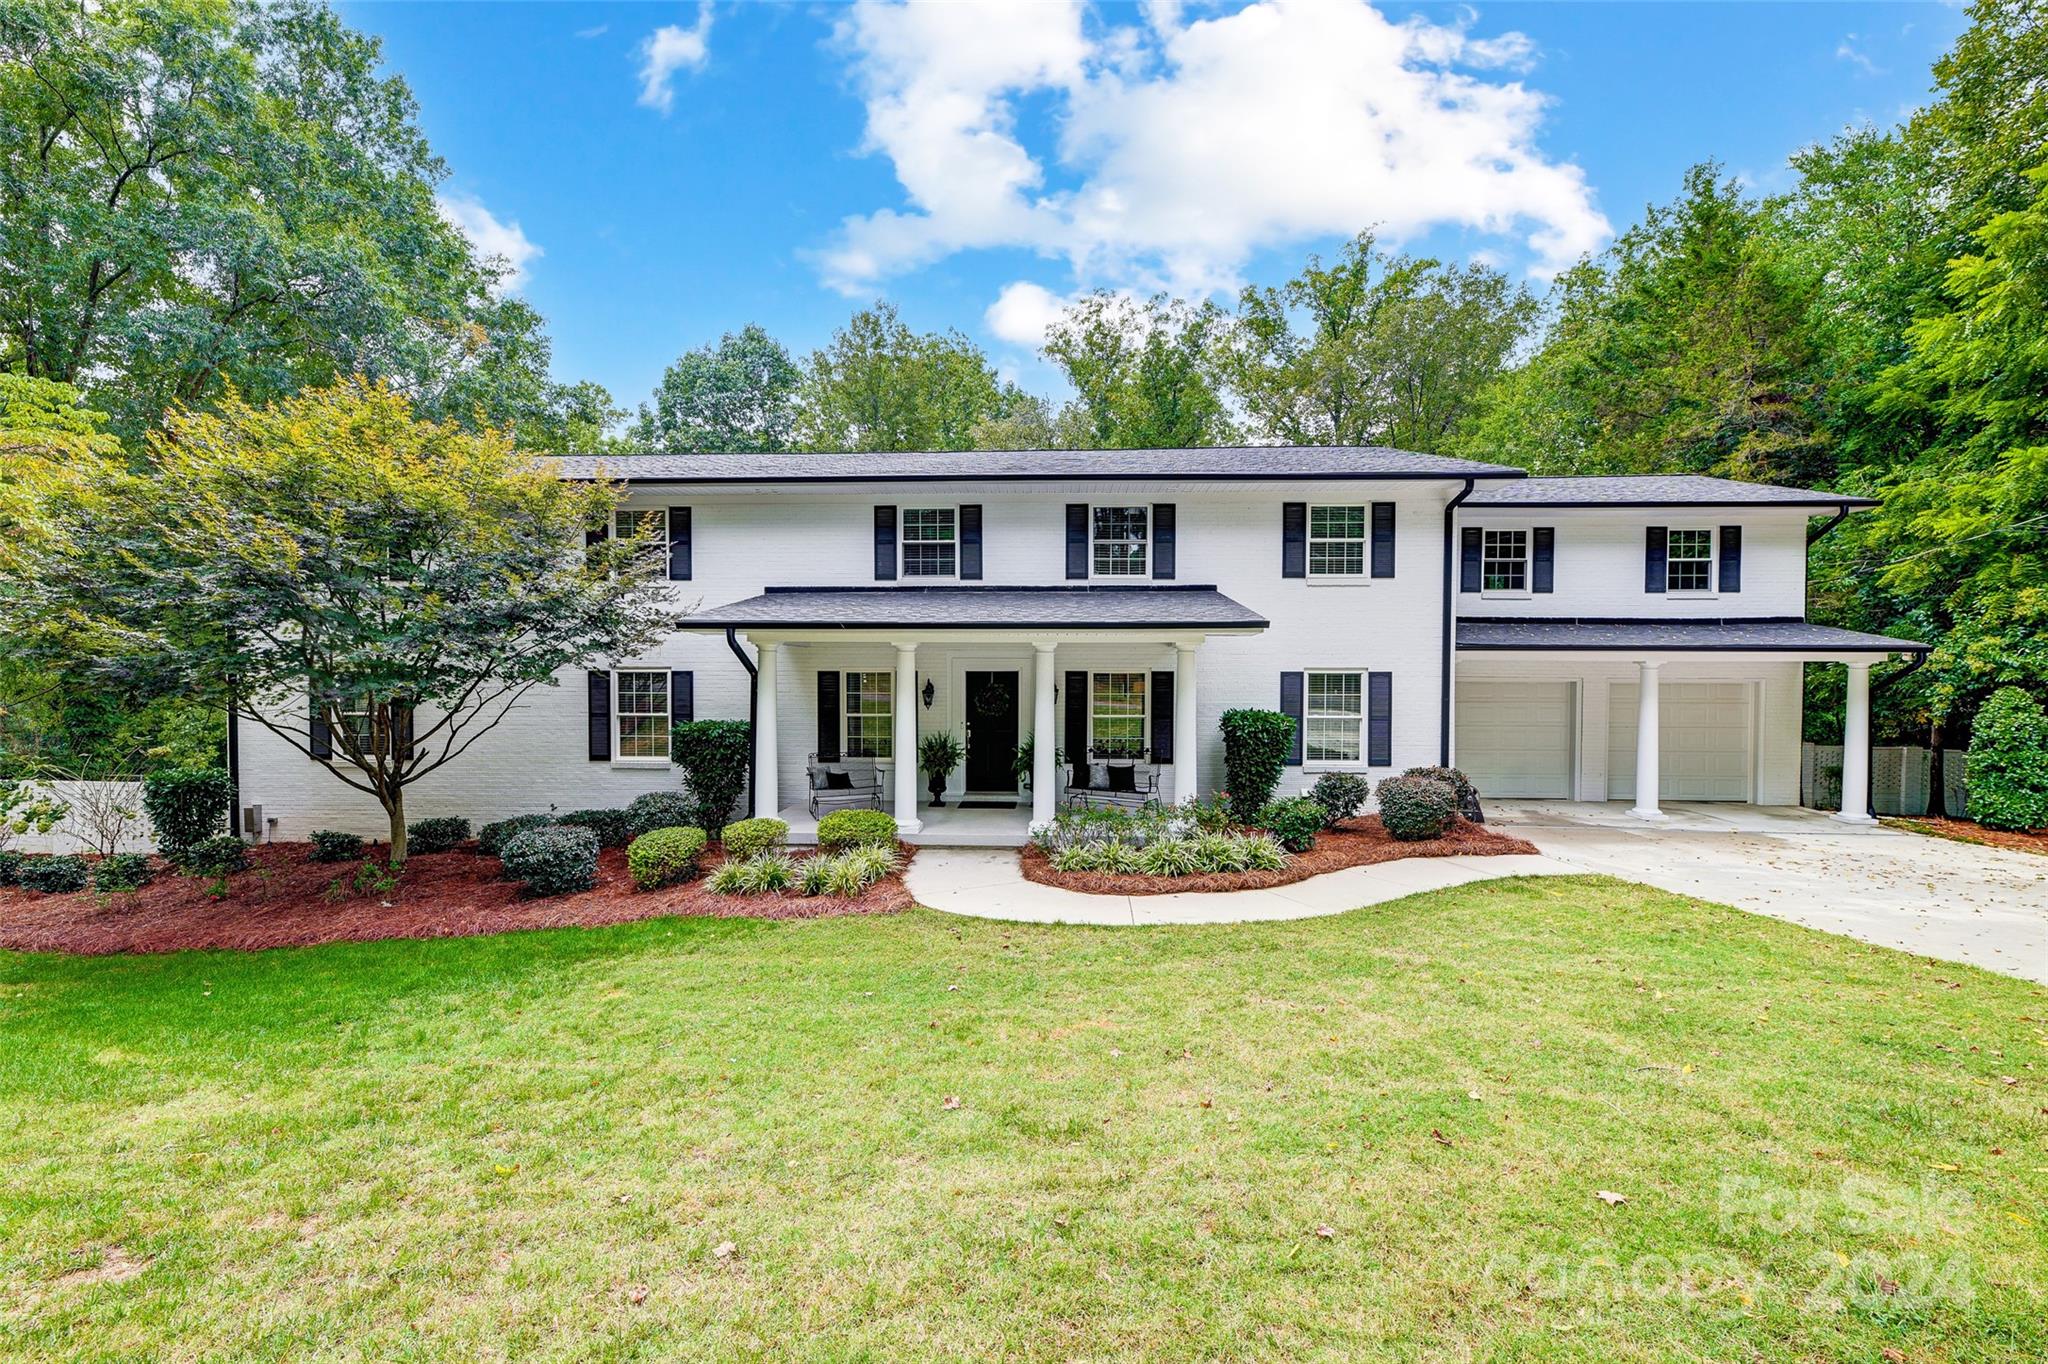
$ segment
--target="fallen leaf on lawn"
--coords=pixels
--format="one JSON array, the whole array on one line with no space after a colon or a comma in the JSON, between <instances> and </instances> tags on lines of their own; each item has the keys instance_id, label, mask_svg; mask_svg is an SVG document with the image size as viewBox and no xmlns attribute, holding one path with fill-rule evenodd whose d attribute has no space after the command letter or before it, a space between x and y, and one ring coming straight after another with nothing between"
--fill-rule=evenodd
<instances>
[{"instance_id":1,"label":"fallen leaf on lawn","mask_svg":"<svg viewBox=\"0 0 2048 1364\"><path fill-rule=\"evenodd\" d=\"M1483 1099L1481 1092L1475 1089L1467 1091L1468 1100L1479 1101Z\"/></svg>"},{"instance_id":2,"label":"fallen leaf on lawn","mask_svg":"<svg viewBox=\"0 0 2048 1364\"><path fill-rule=\"evenodd\" d=\"M960 1098L956 1095L948 1095L944 1098L942 1107L948 1111L961 1109L962 1104Z\"/></svg>"},{"instance_id":3,"label":"fallen leaf on lawn","mask_svg":"<svg viewBox=\"0 0 2048 1364\"><path fill-rule=\"evenodd\" d=\"M1333 1239L1336 1233L1334 1229L1326 1224L1320 1224L1315 1229L1315 1234L1318 1238L1325 1239Z\"/></svg>"},{"instance_id":4,"label":"fallen leaf on lawn","mask_svg":"<svg viewBox=\"0 0 2048 1364\"><path fill-rule=\"evenodd\" d=\"M1433 1128L1431 1132L1432 1138L1438 1143L1447 1147L1452 1146L1453 1142L1448 1138L1438 1129Z\"/></svg>"},{"instance_id":5,"label":"fallen leaf on lawn","mask_svg":"<svg viewBox=\"0 0 2048 1364\"><path fill-rule=\"evenodd\" d=\"M2010 1210L2006 1210L2006 1216L2015 1222L2023 1226L2029 1226L2033 1225L2031 1220L2019 1213Z\"/></svg>"},{"instance_id":6,"label":"fallen leaf on lawn","mask_svg":"<svg viewBox=\"0 0 2048 1364\"><path fill-rule=\"evenodd\" d=\"M1595 1195L1597 1199L1610 1206L1614 1206L1624 1204L1628 1201L1627 1196L1621 1193L1607 1190L1598 1190Z\"/></svg>"},{"instance_id":7,"label":"fallen leaf on lawn","mask_svg":"<svg viewBox=\"0 0 2048 1364\"><path fill-rule=\"evenodd\" d=\"M1960 1165L1952 1163L1931 1163L1930 1168L1937 1171L1951 1172L1955 1172L1961 1169Z\"/></svg>"},{"instance_id":8,"label":"fallen leaf on lawn","mask_svg":"<svg viewBox=\"0 0 2048 1364\"><path fill-rule=\"evenodd\" d=\"M2016 1086L2019 1082L2017 1077L2009 1076L2000 1076L1999 1078L2001 1083L2006 1086Z\"/></svg>"},{"instance_id":9,"label":"fallen leaf on lawn","mask_svg":"<svg viewBox=\"0 0 2048 1364\"><path fill-rule=\"evenodd\" d=\"M1884 1347L1881 1351L1881 1358L1889 1364L1904 1364L1907 1358L1904 1352L1894 1347Z\"/></svg>"},{"instance_id":10,"label":"fallen leaf on lawn","mask_svg":"<svg viewBox=\"0 0 2048 1364\"><path fill-rule=\"evenodd\" d=\"M1200 1100L1200 1106L1204 1109L1210 1109L1213 1105L1213 1101L1210 1097L1205 1097Z\"/></svg>"},{"instance_id":11,"label":"fallen leaf on lawn","mask_svg":"<svg viewBox=\"0 0 2048 1364\"><path fill-rule=\"evenodd\" d=\"M1684 1063L1681 1068L1681 1073L1688 1074L1694 1073L1695 1068L1692 1063Z\"/></svg>"},{"instance_id":12,"label":"fallen leaf on lawn","mask_svg":"<svg viewBox=\"0 0 2048 1364\"><path fill-rule=\"evenodd\" d=\"M649 1289L643 1285L634 1285L628 1289L626 1297L632 1305L641 1305L649 1295Z\"/></svg>"},{"instance_id":13,"label":"fallen leaf on lawn","mask_svg":"<svg viewBox=\"0 0 2048 1364\"><path fill-rule=\"evenodd\" d=\"M726 1240L713 1249L714 1258L722 1261L731 1258L736 1251L735 1243Z\"/></svg>"}]
</instances>

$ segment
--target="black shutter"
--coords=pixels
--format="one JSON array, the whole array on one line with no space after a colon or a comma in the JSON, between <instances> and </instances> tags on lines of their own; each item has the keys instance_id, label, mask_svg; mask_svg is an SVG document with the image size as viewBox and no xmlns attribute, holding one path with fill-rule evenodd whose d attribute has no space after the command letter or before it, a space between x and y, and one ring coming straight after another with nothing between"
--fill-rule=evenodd
<instances>
[{"instance_id":1,"label":"black shutter","mask_svg":"<svg viewBox=\"0 0 2048 1364\"><path fill-rule=\"evenodd\" d=\"M330 729L323 700L317 691L309 691L308 705L309 723L308 731L310 756L316 760L329 760L332 756L332 745Z\"/></svg>"},{"instance_id":2,"label":"black shutter","mask_svg":"<svg viewBox=\"0 0 2048 1364\"><path fill-rule=\"evenodd\" d=\"M1089 509L1087 504L1066 504L1066 554L1065 575L1068 580L1086 580L1089 575Z\"/></svg>"},{"instance_id":3,"label":"black shutter","mask_svg":"<svg viewBox=\"0 0 2048 1364\"><path fill-rule=\"evenodd\" d=\"M879 505L874 508L873 522L874 530L874 579L878 581L895 580L897 575L896 535L897 529L897 508L892 505Z\"/></svg>"},{"instance_id":4,"label":"black shutter","mask_svg":"<svg viewBox=\"0 0 2048 1364\"><path fill-rule=\"evenodd\" d=\"M959 577L963 580L979 580L983 577L982 558L982 506L976 504L960 506L959 511Z\"/></svg>"},{"instance_id":5,"label":"black shutter","mask_svg":"<svg viewBox=\"0 0 2048 1364\"><path fill-rule=\"evenodd\" d=\"M1461 529L1461 566L1460 591L1476 593L1482 591L1482 530L1477 527L1466 527Z\"/></svg>"},{"instance_id":6,"label":"black shutter","mask_svg":"<svg viewBox=\"0 0 2048 1364\"><path fill-rule=\"evenodd\" d=\"M1307 503L1287 502L1282 507L1283 537L1282 574L1283 578L1306 578Z\"/></svg>"},{"instance_id":7,"label":"black shutter","mask_svg":"<svg viewBox=\"0 0 2048 1364\"><path fill-rule=\"evenodd\" d=\"M1667 528L1659 526L1646 527L1645 578L1645 592L1662 594L1666 589Z\"/></svg>"},{"instance_id":8,"label":"black shutter","mask_svg":"<svg viewBox=\"0 0 2048 1364\"><path fill-rule=\"evenodd\" d=\"M1170 671L1152 671L1151 676L1152 697L1151 714L1151 760L1156 764L1169 764L1173 761L1175 681L1175 674Z\"/></svg>"},{"instance_id":9,"label":"black shutter","mask_svg":"<svg viewBox=\"0 0 2048 1364\"><path fill-rule=\"evenodd\" d=\"M691 509L687 507L670 507L668 511L669 546L668 551L668 579L687 582L692 576L692 546Z\"/></svg>"},{"instance_id":10,"label":"black shutter","mask_svg":"<svg viewBox=\"0 0 2048 1364\"><path fill-rule=\"evenodd\" d=\"M1153 579L1170 580L1176 576L1176 504L1154 504L1152 508L1152 575Z\"/></svg>"},{"instance_id":11,"label":"black shutter","mask_svg":"<svg viewBox=\"0 0 2048 1364\"><path fill-rule=\"evenodd\" d=\"M1718 585L1720 593L1739 593L1741 589L1741 570L1742 528L1738 526L1724 526L1719 529L1721 538Z\"/></svg>"},{"instance_id":12,"label":"black shutter","mask_svg":"<svg viewBox=\"0 0 2048 1364\"><path fill-rule=\"evenodd\" d=\"M609 761L611 757L611 707L609 671L591 670L587 675L588 711L588 758L592 761Z\"/></svg>"},{"instance_id":13,"label":"black shutter","mask_svg":"<svg viewBox=\"0 0 2048 1364\"><path fill-rule=\"evenodd\" d=\"M585 535L586 557L587 564L593 557L593 552L609 538L610 526L608 521L604 526L594 529L586 529Z\"/></svg>"},{"instance_id":14,"label":"black shutter","mask_svg":"<svg viewBox=\"0 0 2048 1364\"><path fill-rule=\"evenodd\" d=\"M1282 672L1280 676L1280 710L1294 719L1294 727L1284 765L1301 766L1303 758L1304 674L1300 672Z\"/></svg>"},{"instance_id":15,"label":"black shutter","mask_svg":"<svg viewBox=\"0 0 2048 1364\"><path fill-rule=\"evenodd\" d=\"M1391 672L1370 672L1367 677L1367 763L1372 766L1389 766L1391 762Z\"/></svg>"},{"instance_id":16,"label":"black shutter","mask_svg":"<svg viewBox=\"0 0 2048 1364\"><path fill-rule=\"evenodd\" d=\"M694 720L694 676L691 670L671 670L670 675L670 702L672 726L690 723Z\"/></svg>"},{"instance_id":17,"label":"black shutter","mask_svg":"<svg viewBox=\"0 0 2048 1364\"><path fill-rule=\"evenodd\" d=\"M841 756L841 674L837 671L820 671L817 675L817 718L816 751L820 762L837 762Z\"/></svg>"},{"instance_id":18,"label":"black shutter","mask_svg":"<svg viewBox=\"0 0 2048 1364\"><path fill-rule=\"evenodd\" d=\"M1065 675L1065 715L1064 720L1065 740L1064 745L1068 762L1084 764L1088 761L1087 742L1088 674L1084 671L1067 671Z\"/></svg>"},{"instance_id":19,"label":"black shutter","mask_svg":"<svg viewBox=\"0 0 2048 1364\"><path fill-rule=\"evenodd\" d=\"M1555 538L1554 527L1539 527L1532 530L1532 559L1531 586L1534 593L1554 593L1554 550Z\"/></svg>"},{"instance_id":20,"label":"black shutter","mask_svg":"<svg viewBox=\"0 0 2048 1364\"><path fill-rule=\"evenodd\" d=\"M1391 578L1395 576L1395 504L1391 502L1373 502L1371 506L1371 577L1376 578Z\"/></svg>"}]
</instances>

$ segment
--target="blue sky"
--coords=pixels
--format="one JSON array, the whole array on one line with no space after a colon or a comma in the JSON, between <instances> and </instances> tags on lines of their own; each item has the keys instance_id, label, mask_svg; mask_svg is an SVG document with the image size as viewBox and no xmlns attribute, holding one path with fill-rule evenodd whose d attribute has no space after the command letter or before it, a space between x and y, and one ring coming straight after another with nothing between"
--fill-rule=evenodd
<instances>
[{"instance_id":1,"label":"blue sky","mask_svg":"<svg viewBox=\"0 0 2048 1364\"><path fill-rule=\"evenodd\" d=\"M1931 4L1521 4L1369 7L1361 0L1080 4L895 9L894 5L343 3L348 22L383 39L387 64L413 86L425 132L451 171L442 191L451 211L481 243L519 259L518 288L550 321L558 379L598 379L629 407L644 399L675 354L755 321L804 354L863 302L886 296L914 327L962 329L1029 387L1057 389L1031 344L1051 308L1080 288L1201 290L1285 279L1306 256L1368 226L1407 249L1490 260L1540 286L1552 268L1673 194L1687 165L1711 157L1763 190L1788 186L1787 155L1860 120L1889 124L1927 98L1931 64L1966 23L1958 8Z\"/></svg>"}]
</instances>

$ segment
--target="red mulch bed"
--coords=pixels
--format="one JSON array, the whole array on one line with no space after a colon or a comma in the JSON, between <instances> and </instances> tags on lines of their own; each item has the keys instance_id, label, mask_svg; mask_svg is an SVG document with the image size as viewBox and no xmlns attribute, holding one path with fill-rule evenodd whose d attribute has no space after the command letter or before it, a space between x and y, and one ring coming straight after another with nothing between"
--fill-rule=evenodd
<instances>
[{"instance_id":1,"label":"red mulch bed","mask_svg":"<svg viewBox=\"0 0 2048 1364\"><path fill-rule=\"evenodd\" d=\"M1192 892L1217 892L1266 888L1284 885L1343 868L1415 857L1536 854L1536 846L1460 818L1442 838L1416 842L1397 842L1383 829L1377 814L1346 821L1335 830L1319 834L1310 852L1290 855L1287 868L1277 871L1252 871L1169 878L1127 873L1064 873L1054 870L1044 850L1029 844L1022 852L1022 872L1028 880L1084 893L1115 895L1147 895Z\"/></svg>"},{"instance_id":2,"label":"red mulch bed","mask_svg":"<svg viewBox=\"0 0 2048 1364\"><path fill-rule=\"evenodd\" d=\"M1931 816L1887 817L1884 822L1933 836L2048 856L2048 828L2027 832L1990 829L1971 820Z\"/></svg>"},{"instance_id":3,"label":"red mulch bed","mask_svg":"<svg viewBox=\"0 0 2048 1364\"><path fill-rule=\"evenodd\" d=\"M310 843L277 843L250 848L251 868L229 878L226 898L216 901L205 894L210 879L177 875L160 867L157 879L140 891L99 896L92 893L47 895L0 887L0 948L82 954L158 953L197 949L253 950L348 941L474 936L519 930L598 926L669 916L794 919L901 911L914 903L899 874L886 878L857 898L713 895L699 881L652 891L639 891L628 877L622 848L601 852L597 886L589 892L553 898L526 898L520 885L500 879L500 861L469 849L411 857L397 887L386 896L351 889L358 864L312 862ZM720 860L715 845L703 861L707 871ZM915 850L903 847L905 867Z\"/></svg>"}]
</instances>

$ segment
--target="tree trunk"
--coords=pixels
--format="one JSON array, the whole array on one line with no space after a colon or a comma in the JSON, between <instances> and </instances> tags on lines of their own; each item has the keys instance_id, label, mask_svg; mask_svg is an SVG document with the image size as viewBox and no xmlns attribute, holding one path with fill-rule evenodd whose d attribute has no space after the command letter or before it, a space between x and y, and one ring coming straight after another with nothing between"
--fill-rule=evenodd
<instances>
[{"instance_id":1,"label":"tree trunk","mask_svg":"<svg viewBox=\"0 0 2048 1364\"><path fill-rule=\"evenodd\" d=\"M1945 802L1945 768L1943 750L1945 725L1939 721L1932 721L1929 728L1929 740L1931 752L1928 813L1936 817L1946 817L1947 813Z\"/></svg>"},{"instance_id":2,"label":"tree trunk","mask_svg":"<svg viewBox=\"0 0 2048 1364\"><path fill-rule=\"evenodd\" d=\"M390 823L390 851L389 862L393 870L402 867L407 855L407 835L404 808L403 787L394 787L385 801Z\"/></svg>"}]
</instances>

